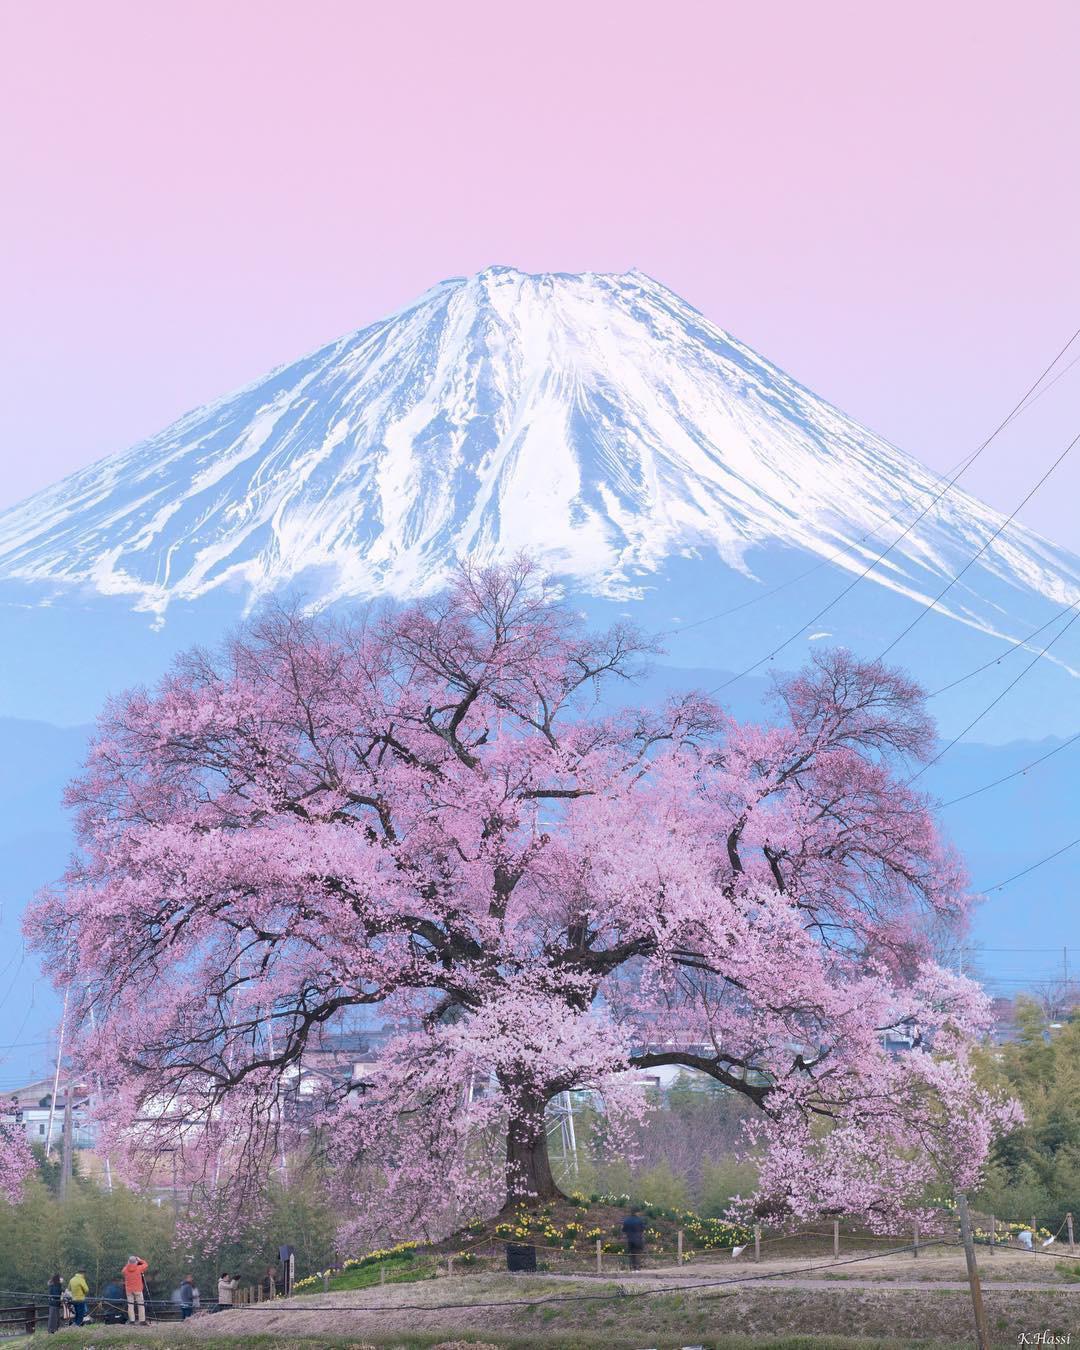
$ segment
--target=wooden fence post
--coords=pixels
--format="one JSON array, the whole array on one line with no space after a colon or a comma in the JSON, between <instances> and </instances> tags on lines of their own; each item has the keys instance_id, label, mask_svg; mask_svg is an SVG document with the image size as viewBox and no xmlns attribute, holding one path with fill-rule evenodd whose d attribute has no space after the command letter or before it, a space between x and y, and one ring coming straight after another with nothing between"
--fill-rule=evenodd
<instances>
[{"instance_id":1,"label":"wooden fence post","mask_svg":"<svg viewBox=\"0 0 1080 1350\"><path fill-rule=\"evenodd\" d=\"M323 1287L324 1292L329 1292L329 1273L325 1271L322 1273Z\"/></svg>"},{"instance_id":2,"label":"wooden fence post","mask_svg":"<svg viewBox=\"0 0 1080 1350\"><path fill-rule=\"evenodd\" d=\"M598 1238L596 1241L596 1268L597 1274L602 1274L602 1240Z\"/></svg>"},{"instance_id":3,"label":"wooden fence post","mask_svg":"<svg viewBox=\"0 0 1080 1350\"><path fill-rule=\"evenodd\" d=\"M453 1256L448 1256L447 1261L447 1273L448 1277L453 1276Z\"/></svg>"},{"instance_id":4,"label":"wooden fence post","mask_svg":"<svg viewBox=\"0 0 1080 1350\"><path fill-rule=\"evenodd\" d=\"M839 1260L839 1230L840 1226L838 1220L833 1220L833 1257L834 1261Z\"/></svg>"},{"instance_id":5,"label":"wooden fence post","mask_svg":"<svg viewBox=\"0 0 1080 1350\"><path fill-rule=\"evenodd\" d=\"M755 1223L754 1228L754 1257L755 1263L760 1263L760 1258L761 1229L759 1223Z\"/></svg>"},{"instance_id":6,"label":"wooden fence post","mask_svg":"<svg viewBox=\"0 0 1080 1350\"><path fill-rule=\"evenodd\" d=\"M1072 1213L1070 1211L1066 1216L1067 1233L1070 1256L1075 1254L1074 1240L1073 1219Z\"/></svg>"},{"instance_id":7,"label":"wooden fence post","mask_svg":"<svg viewBox=\"0 0 1080 1350\"><path fill-rule=\"evenodd\" d=\"M1032 1236L1032 1252L1035 1253L1038 1248L1038 1240L1037 1235L1038 1231L1037 1224L1037 1219L1033 1215L1031 1224Z\"/></svg>"},{"instance_id":8,"label":"wooden fence post","mask_svg":"<svg viewBox=\"0 0 1080 1350\"><path fill-rule=\"evenodd\" d=\"M913 1225L913 1255L916 1260L919 1256L919 1225L916 1220Z\"/></svg>"},{"instance_id":9,"label":"wooden fence post","mask_svg":"<svg viewBox=\"0 0 1080 1350\"><path fill-rule=\"evenodd\" d=\"M960 1193L957 1197L960 1220L962 1241L964 1246L968 1278L973 1304L977 1344L977 1350L990 1350L990 1341L976 1261L966 1195Z\"/></svg>"},{"instance_id":10,"label":"wooden fence post","mask_svg":"<svg viewBox=\"0 0 1080 1350\"><path fill-rule=\"evenodd\" d=\"M991 1215L989 1229L989 1252L991 1256L995 1254L996 1240L996 1219L994 1215Z\"/></svg>"},{"instance_id":11,"label":"wooden fence post","mask_svg":"<svg viewBox=\"0 0 1080 1350\"><path fill-rule=\"evenodd\" d=\"M386 1270L385 1263L380 1263L380 1284L385 1284L386 1276Z\"/></svg>"},{"instance_id":12,"label":"wooden fence post","mask_svg":"<svg viewBox=\"0 0 1080 1350\"><path fill-rule=\"evenodd\" d=\"M683 1262L683 1254L684 1234L681 1228L677 1231L677 1262L680 1266Z\"/></svg>"}]
</instances>

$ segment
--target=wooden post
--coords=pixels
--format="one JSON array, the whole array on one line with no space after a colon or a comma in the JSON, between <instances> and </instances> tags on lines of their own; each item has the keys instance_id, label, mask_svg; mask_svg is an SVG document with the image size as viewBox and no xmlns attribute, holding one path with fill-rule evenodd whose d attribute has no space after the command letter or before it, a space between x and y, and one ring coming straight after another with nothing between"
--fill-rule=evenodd
<instances>
[{"instance_id":1,"label":"wooden post","mask_svg":"<svg viewBox=\"0 0 1080 1350\"><path fill-rule=\"evenodd\" d=\"M989 1252L992 1257L995 1253L996 1241L996 1219L994 1215L991 1215L989 1229Z\"/></svg>"},{"instance_id":2,"label":"wooden post","mask_svg":"<svg viewBox=\"0 0 1080 1350\"><path fill-rule=\"evenodd\" d=\"M1037 1235L1038 1231L1037 1226L1037 1220L1034 1215L1031 1222L1032 1240L1032 1252L1035 1253L1038 1249L1038 1240Z\"/></svg>"},{"instance_id":3,"label":"wooden post","mask_svg":"<svg viewBox=\"0 0 1080 1350\"><path fill-rule=\"evenodd\" d=\"M1073 1219L1072 1213L1070 1211L1066 1216L1067 1233L1070 1256L1075 1254L1074 1240Z\"/></svg>"},{"instance_id":4,"label":"wooden post","mask_svg":"<svg viewBox=\"0 0 1080 1350\"><path fill-rule=\"evenodd\" d=\"M448 1277L453 1276L453 1256L448 1256L447 1261L447 1273Z\"/></svg>"},{"instance_id":5,"label":"wooden post","mask_svg":"<svg viewBox=\"0 0 1080 1350\"><path fill-rule=\"evenodd\" d=\"M602 1274L602 1240L598 1238L596 1241L596 1268L597 1274Z\"/></svg>"},{"instance_id":6,"label":"wooden post","mask_svg":"<svg viewBox=\"0 0 1080 1350\"><path fill-rule=\"evenodd\" d=\"M683 1262L683 1254L684 1234L681 1228L677 1231L677 1262L680 1266Z\"/></svg>"},{"instance_id":7,"label":"wooden post","mask_svg":"<svg viewBox=\"0 0 1080 1350\"><path fill-rule=\"evenodd\" d=\"M834 1261L839 1260L839 1229L840 1225L838 1220L833 1220L833 1257Z\"/></svg>"},{"instance_id":8,"label":"wooden post","mask_svg":"<svg viewBox=\"0 0 1080 1350\"><path fill-rule=\"evenodd\" d=\"M964 1246L968 1278L972 1297L976 1334L977 1350L990 1350L990 1339L976 1261L966 1195L960 1193L957 1197L960 1220L962 1241Z\"/></svg>"},{"instance_id":9,"label":"wooden post","mask_svg":"<svg viewBox=\"0 0 1080 1350\"><path fill-rule=\"evenodd\" d=\"M754 1259L755 1263L760 1263L760 1254L761 1232L760 1224L754 1223Z\"/></svg>"},{"instance_id":10,"label":"wooden post","mask_svg":"<svg viewBox=\"0 0 1080 1350\"><path fill-rule=\"evenodd\" d=\"M385 1284L386 1274L386 1270L385 1263L380 1263L380 1284Z\"/></svg>"},{"instance_id":11,"label":"wooden post","mask_svg":"<svg viewBox=\"0 0 1080 1350\"><path fill-rule=\"evenodd\" d=\"M324 1292L329 1292L329 1272L324 1271L322 1275L323 1285Z\"/></svg>"}]
</instances>

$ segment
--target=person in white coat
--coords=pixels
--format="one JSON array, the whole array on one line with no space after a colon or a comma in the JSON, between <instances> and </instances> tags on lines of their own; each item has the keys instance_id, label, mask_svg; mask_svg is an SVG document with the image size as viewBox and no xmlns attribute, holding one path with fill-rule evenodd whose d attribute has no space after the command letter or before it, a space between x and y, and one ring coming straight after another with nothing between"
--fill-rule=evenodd
<instances>
[{"instance_id":1,"label":"person in white coat","mask_svg":"<svg viewBox=\"0 0 1080 1350\"><path fill-rule=\"evenodd\" d=\"M218 1282L218 1289L217 1302L219 1311L233 1307L234 1299L234 1292L239 1285L239 1279L234 1275L230 1276L227 1272L222 1272Z\"/></svg>"}]
</instances>

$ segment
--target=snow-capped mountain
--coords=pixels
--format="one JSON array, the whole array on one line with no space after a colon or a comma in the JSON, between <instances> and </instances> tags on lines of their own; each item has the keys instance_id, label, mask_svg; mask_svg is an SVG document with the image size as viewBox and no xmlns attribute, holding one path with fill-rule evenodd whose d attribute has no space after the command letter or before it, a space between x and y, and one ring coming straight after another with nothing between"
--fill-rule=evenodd
<instances>
[{"instance_id":1,"label":"snow-capped mountain","mask_svg":"<svg viewBox=\"0 0 1080 1350\"><path fill-rule=\"evenodd\" d=\"M963 567L963 577L889 655L923 680L945 741L964 736L918 783L953 806L944 815L980 887L1023 872L1017 887L992 896L979 921L985 942L1016 943L1015 898L1024 897L1027 945L1060 943L1080 874L1080 851L1055 853L1069 839L1080 711L1080 629L1067 607L1080 596L1080 559L1013 524L976 559L1002 517L955 487L947 491L927 468L847 418L643 274L533 276L498 268L438 285L407 308L184 418L147 442L96 464L0 515L0 944L17 949L17 911L34 889L61 874L70 845L58 800L107 693L159 679L178 649L215 642L259 597L283 587L325 603L375 595L405 596L437 586L456 557L493 558L525 549L540 557L595 622L627 615L663 638L668 654L623 696L648 703L673 690L714 689L735 714L758 717L768 670L798 667L817 643L845 643L866 656L883 651ZM16 997L32 1005L29 969ZM851 585L890 543L888 556Z\"/></svg>"},{"instance_id":2,"label":"snow-capped mountain","mask_svg":"<svg viewBox=\"0 0 1080 1350\"><path fill-rule=\"evenodd\" d=\"M491 558L525 549L593 594L633 595L672 558L705 553L750 578L762 547L781 544L859 572L940 490L940 480L919 463L857 425L643 274L530 275L493 267L474 277L443 282L403 310L184 418L156 437L79 472L0 515L0 578L86 585L156 613L225 585L255 596L298 579L319 598L412 593L437 585L456 556ZM996 512L952 489L871 574L877 583L923 602L998 526ZM987 553L978 571L1062 605L1080 594L1078 561L1019 527L1012 527ZM1009 628L975 576L943 602L950 612L992 632Z\"/></svg>"},{"instance_id":3,"label":"snow-capped mountain","mask_svg":"<svg viewBox=\"0 0 1080 1350\"><path fill-rule=\"evenodd\" d=\"M195 641L210 643L259 598L284 587L315 603L412 594L439 586L457 558L492 559L526 550L539 558L596 621L627 612L651 632L668 632L669 658L709 688L784 643L778 664L797 667L814 641L832 641L875 655L964 567L963 577L895 654L932 688L985 663L984 688L1027 658L1023 645L1000 673L992 663L1016 640L1037 654L1080 591L1080 560L1014 523L972 563L1003 522L1000 516L848 418L643 274L533 275L495 268L442 283L402 310L186 417L141 445L104 460L0 514L0 638L13 659L0 665L0 713L88 721L109 689L158 676L174 651ZM979 726L993 738L1068 733L1080 712L1080 663L1063 640L1025 681L1024 721L1008 700L999 726ZM972 685L934 705L947 732L963 726Z\"/></svg>"}]
</instances>

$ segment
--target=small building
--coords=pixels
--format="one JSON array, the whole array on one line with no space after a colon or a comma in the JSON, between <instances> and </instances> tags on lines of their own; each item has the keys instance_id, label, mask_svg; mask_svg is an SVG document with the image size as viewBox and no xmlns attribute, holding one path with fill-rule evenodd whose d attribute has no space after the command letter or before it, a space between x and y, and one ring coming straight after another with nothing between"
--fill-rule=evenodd
<instances>
[{"instance_id":1,"label":"small building","mask_svg":"<svg viewBox=\"0 0 1080 1350\"><path fill-rule=\"evenodd\" d=\"M52 1079L42 1079L27 1084L0 1098L0 1122L22 1128L28 1142L53 1150L61 1148L67 1102L70 1091L73 1147L81 1150L93 1148L96 1133L89 1119L90 1094L85 1084L70 1084L61 1088L54 1104L52 1096Z\"/></svg>"}]
</instances>

